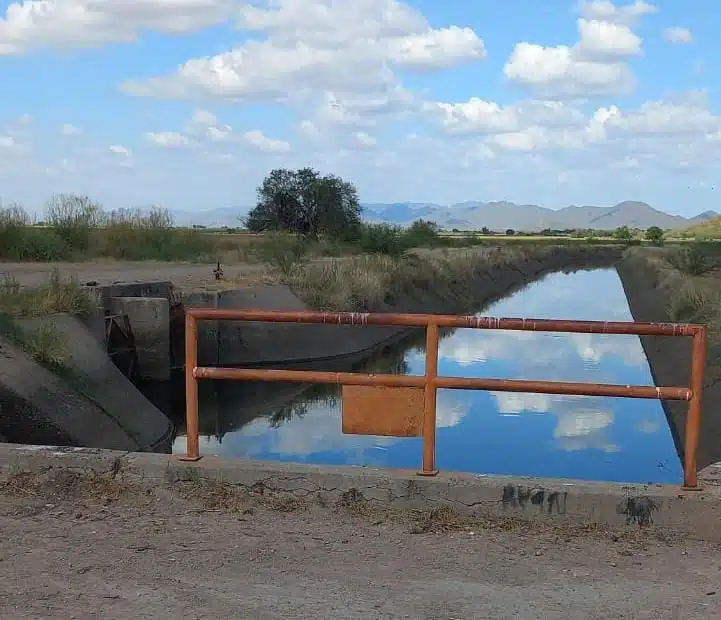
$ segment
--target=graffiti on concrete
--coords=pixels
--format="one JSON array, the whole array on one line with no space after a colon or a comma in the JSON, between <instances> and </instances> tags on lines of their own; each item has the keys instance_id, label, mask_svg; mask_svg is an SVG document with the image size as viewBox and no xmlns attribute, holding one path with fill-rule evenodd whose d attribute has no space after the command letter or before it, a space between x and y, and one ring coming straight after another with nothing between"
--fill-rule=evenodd
<instances>
[{"instance_id":1,"label":"graffiti on concrete","mask_svg":"<svg viewBox=\"0 0 721 620\"><path fill-rule=\"evenodd\" d=\"M537 506L542 513L545 510L548 514L565 514L566 510L567 493L548 490L541 487L535 487L525 488L519 485L508 484L503 488L501 500L504 508L516 508L525 509L527 505Z\"/></svg>"},{"instance_id":2,"label":"graffiti on concrete","mask_svg":"<svg viewBox=\"0 0 721 620\"><path fill-rule=\"evenodd\" d=\"M628 497L618 505L617 510L618 514L625 515L626 519L626 524L637 523L640 527L644 527L653 524L653 513L658 510L658 505L650 498L646 496L637 496L635 497Z\"/></svg>"}]
</instances>

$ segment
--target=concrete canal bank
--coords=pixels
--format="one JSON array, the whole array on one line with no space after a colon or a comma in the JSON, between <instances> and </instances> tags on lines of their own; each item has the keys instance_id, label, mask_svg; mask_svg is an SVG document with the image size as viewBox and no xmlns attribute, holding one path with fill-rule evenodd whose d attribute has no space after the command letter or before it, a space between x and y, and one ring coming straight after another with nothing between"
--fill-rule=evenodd
<instances>
[{"instance_id":1,"label":"concrete canal bank","mask_svg":"<svg viewBox=\"0 0 721 620\"><path fill-rule=\"evenodd\" d=\"M265 496L298 500L328 506L371 503L376 506L405 510L430 510L446 506L464 515L498 520L509 519L565 525L598 525L616 528L647 528L667 535L674 534L715 542L721 541L721 467L711 467L701 475L702 491L683 493L678 486L592 483L575 480L476 476L443 472L435 478L418 477L415 472L355 467L327 467L206 457L194 464L183 463L173 456L88 449L0 444L0 485L21 475L36 475L42 480L70 480L74 475L100 479L107 478L150 490L185 482L212 489L219 484L242 493L261 493Z\"/></svg>"},{"instance_id":2,"label":"concrete canal bank","mask_svg":"<svg viewBox=\"0 0 721 620\"><path fill-rule=\"evenodd\" d=\"M664 285L658 266L636 250L626 253L616 266L623 285L634 320L641 322L669 322L669 305L673 294L677 292L668 290ZM641 342L649 363L655 385L688 387L690 383L691 355L691 338L674 337L641 336ZM718 406L721 401L721 361L709 350L704 376L704 389L702 405L702 418L698 457L698 468L704 468L721 459L721 419L717 414ZM663 405L681 460L684 454L685 428L688 405L686 401L662 401ZM679 280L675 286L683 285Z\"/></svg>"}]
</instances>

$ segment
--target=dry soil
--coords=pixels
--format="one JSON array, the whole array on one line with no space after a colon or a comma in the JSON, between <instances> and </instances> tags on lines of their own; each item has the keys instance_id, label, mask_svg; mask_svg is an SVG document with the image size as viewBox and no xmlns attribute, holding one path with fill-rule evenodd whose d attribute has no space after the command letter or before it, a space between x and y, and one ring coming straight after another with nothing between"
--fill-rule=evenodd
<instances>
[{"instance_id":1,"label":"dry soil","mask_svg":"<svg viewBox=\"0 0 721 620\"><path fill-rule=\"evenodd\" d=\"M42 492L17 485L0 491L0 618L18 620L35 618L170 619L368 619L395 618L440 619L525 618L574 619L688 619L721 617L721 555L717 546L663 537L657 533L635 527L625 531L572 530L504 523L455 521L450 516L404 515L362 510L356 505L340 507L300 506L277 501L236 499L222 490L199 501L186 499L199 489L118 492Z\"/></svg>"},{"instance_id":2,"label":"dry soil","mask_svg":"<svg viewBox=\"0 0 721 620\"><path fill-rule=\"evenodd\" d=\"M114 282L153 281L172 281L179 289L190 290L211 289L230 286L250 285L268 279L267 269L261 264L243 264L223 265L224 282L216 282L213 275L216 264L176 263L145 261L140 262L126 261L99 260L92 262L21 263L4 262L0 263L0 275L11 276L23 285L33 285L42 284L57 267L62 276L75 278L82 284L93 282L100 284L110 284Z\"/></svg>"}]
</instances>

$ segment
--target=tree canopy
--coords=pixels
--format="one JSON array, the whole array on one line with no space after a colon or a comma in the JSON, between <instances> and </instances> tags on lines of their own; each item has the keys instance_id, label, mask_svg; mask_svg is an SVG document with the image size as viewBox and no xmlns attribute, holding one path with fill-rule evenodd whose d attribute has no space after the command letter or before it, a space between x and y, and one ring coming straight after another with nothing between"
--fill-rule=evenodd
<instances>
[{"instance_id":1,"label":"tree canopy","mask_svg":"<svg viewBox=\"0 0 721 620\"><path fill-rule=\"evenodd\" d=\"M316 171L310 168L303 168L298 170L274 169L266 177L257 190L257 204L250 212L246 220L246 227L253 232L276 230L292 232L315 238L321 235L349 238L356 237L359 231L361 210L357 189L353 184L333 175L322 176Z\"/></svg>"}]
</instances>

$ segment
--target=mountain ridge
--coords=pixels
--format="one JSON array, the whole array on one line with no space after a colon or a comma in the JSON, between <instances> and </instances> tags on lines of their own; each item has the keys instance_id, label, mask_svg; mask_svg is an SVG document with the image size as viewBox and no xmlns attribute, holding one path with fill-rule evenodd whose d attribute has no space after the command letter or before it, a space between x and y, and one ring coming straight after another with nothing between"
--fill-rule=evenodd
<instances>
[{"instance_id":1,"label":"mountain ridge","mask_svg":"<svg viewBox=\"0 0 721 620\"><path fill-rule=\"evenodd\" d=\"M532 204L519 204L507 201L492 201L486 202L469 200L446 206L435 203L419 202L362 203L364 219L371 222L380 222L399 225L408 225L418 219L432 220L445 229L479 230L485 227L496 232L511 229L530 232L545 230L583 229L612 230L622 226L633 228L647 228L654 225L664 229L680 229L703 223L721 215L717 211L708 210L690 218L663 212L642 201L627 200L609 207L590 205L568 205L557 210ZM221 207L202 211L172 211L177 226L201 225L211 228L236 227L240 225L240 218L249 212L251 207Z\"/></svg>"}]
</instances>

